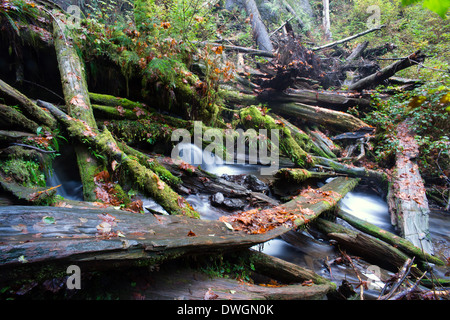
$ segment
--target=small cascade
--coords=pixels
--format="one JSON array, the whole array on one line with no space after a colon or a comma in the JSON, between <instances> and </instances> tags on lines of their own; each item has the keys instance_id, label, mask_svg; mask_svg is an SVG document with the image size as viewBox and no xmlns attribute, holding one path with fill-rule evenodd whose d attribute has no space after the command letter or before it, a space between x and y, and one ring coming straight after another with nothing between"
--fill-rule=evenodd
<instances>
[{"instance_id":1,"label":"small cascade","mask_svg":"<svg viewBox=\"0 0 450 320\"><path fill-rule=\"evenodd\" d=\"M382 198L374 192L366 191L353 191L346 194L346 196L340 201L339 206L342 210L350 214L375 225L389 232L396 233L395 228L392 226L387 203Z\"/></svg>"}]
</instances>

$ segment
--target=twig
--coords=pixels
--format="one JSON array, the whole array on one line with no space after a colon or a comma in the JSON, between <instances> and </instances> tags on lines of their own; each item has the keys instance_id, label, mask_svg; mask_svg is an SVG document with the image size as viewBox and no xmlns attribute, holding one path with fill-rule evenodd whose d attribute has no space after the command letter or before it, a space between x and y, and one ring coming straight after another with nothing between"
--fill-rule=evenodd
<instances>
[{"instance_id":1,"label":"twig","mask_svg":"<svg viewBox=\"0 0 450 320\"><path fill-rule=\"evenodd\" d=\"M291 17L287 20L279 27L270 34L269 37L271 37L277 32L281 29L289 22L295 17L293 16Z\"/></svg>"},{"instance_id":2,"label":"twig","mask_svg":"<svg viewBox=\"0 0 450 320\"><path fill-rule=\"evenodd\" d=\"M353 270L355 273L359 281L359 285L355 288L359 287L360 289L360 299L363 300L364 300L363 293L364 295L364 285L366 285L366 282L362 280L352 260L345 251L340 250L345 259L347 259L351 265Z\"/></svg>"},{"instance_id":3,"label":"twig","mask_svg":"<svg viewBox=\"0 0 450 320\"><path fill-rule=\"evenodd\" d=\"M397 294L388 300L399 300L411 292L417 287L421 280L426 274L426 270L422 275L422 276L418 278L414 285L413 285L409 288Z\"/></svg>"},{"instance_id":4,"label":"twig","mask_svg":"<svg viewBox=\"0 0 450 320\"><path fill-rule=\"evenodd\" d=\"M388 293L384 295L380 295L377 300L387 300L391 298L391 297L406 278L407 277L409 273L415 257L411 258L413 259L407 259L398 275L396 282ZM384 288L383 290L382 294L384 292Z\"/></svg>"}]
</instances>

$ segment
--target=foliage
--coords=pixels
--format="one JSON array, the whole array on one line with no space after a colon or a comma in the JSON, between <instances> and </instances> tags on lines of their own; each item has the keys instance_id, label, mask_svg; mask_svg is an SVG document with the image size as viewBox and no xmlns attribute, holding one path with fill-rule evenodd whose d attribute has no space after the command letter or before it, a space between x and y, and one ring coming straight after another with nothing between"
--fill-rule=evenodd
<instances>
[{"instance_id":1,"label":"foliage","mask_svg":"<svg viewBox=\"0 0 450 320\"><path fill-rule=\"evenodd\" d=\"M402 4L406 6L412 4L416 3L423 2L423 6L432 11L440 15L443 19L446 18L446 14L450 6L450 0L402 0Z\"/></svg>"},{"instance_id":2,"label":"foliage","mask_svg":"<svg viewBox=\"0 0 450 320\"><path fill-rule=\"evenodd\" d=\"M415 134L415 138L419 145L420 155L418 159L422 172L430 176L441 177L442 175L449 176L450 160L450 114L444 110L450 105L450 76L444 76L440 82L429 82L413 91L400 93L387 100L382 100L380 93L374 93L374 110L364 119L368 123L377 127L377 131L381 134L381 138L374 149L375 158L379 161L385 161L398 150L396 135L396 125L406 119L411 119L412 129Z\"/></svg>"},{"instance_id":3,"label":"foliage","mask_svg":"<svg viewBox=\"0 0 450 320\"><path fill-rule=\"evenodd\" d=\"M336 39L344 38L362 31L368 28L367 24L372 13L366 11L371 6L376 6L380 9L379 23L386 26L382 30L367 35L349 43L353 47L364 41L370 41L370 47L382 46L386 43L394 43L398 47L393 53L383 57L404 57L420 49L426 54L427 58L424 65L432 69L413 67L399 72L398 76L416 78L421 75L430 80L438 80L442 74L433 69L449 70L450 66L450 53L448 49L450 42L450 25L438 15L422 8L421 4L415 4L408 6L402 6L402 0L356 0L348 1L340 0L331 2L331 30ZM377 61L383 66L393 61ZM342 16L342 12L347 13Z\"/></svg>"}]
</instances>

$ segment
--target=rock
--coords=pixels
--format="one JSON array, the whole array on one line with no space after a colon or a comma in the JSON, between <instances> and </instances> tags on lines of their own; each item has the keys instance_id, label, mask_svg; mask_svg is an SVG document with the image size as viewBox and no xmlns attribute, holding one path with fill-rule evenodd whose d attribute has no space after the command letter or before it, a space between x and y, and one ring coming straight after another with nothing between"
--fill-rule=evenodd
<instances>
[{"instance_id":1,"label":"rock","mask_svg":"<svg viewBox=\"0 0 450 320\"><path fill-rule=\"evenodd\" d=\"M263 182L260 180L254 175L247 175L244 180L244 186L249 189L256 192L262 192L269 191L269 187Z\"/></svg>"},{"instance_id":2,"label":"rock","mask_svg":"<svg viewBox=\"0 0 450 320\"><path fill-rule=\"evenodd\" d=\"M228 209L233 210L241 209L245 207L245 204L243 200L239 199L227 199L223 201L223 205Z\"/></svg>"},{"instance_id":3,"label":"rock","mask_svg":"<svg viewBox=\"0 0 450 320\"><path fill-rule=\"evenodd\" d=\"M223 203L225 199L224 200L224 195L220 192L218 192L211 196L211 204L215 206L221 206Z\"/></svg>"}]
</instances>

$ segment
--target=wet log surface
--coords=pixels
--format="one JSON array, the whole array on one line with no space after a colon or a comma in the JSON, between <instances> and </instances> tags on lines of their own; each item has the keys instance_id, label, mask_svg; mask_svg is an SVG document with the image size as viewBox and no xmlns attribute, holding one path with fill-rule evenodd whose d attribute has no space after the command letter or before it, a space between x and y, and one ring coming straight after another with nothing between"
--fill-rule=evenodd
<instances>
[{"instance_id":1,"label":"wet log surface","mask_svg":"<svg viewBox=\"0 0 450 320\"><path fill-rule=\"evenodd\" d=\"M408 120L406 120L397 127L397 135L401 149L396 155L396 162L392 186L388 198L388 202L391 215L392 224L396 226L400 231L401 235L415 246L422 249L426 253L432 254L433 250L432 243L429 234L429 207L423 180L421 176L417 162L415 159L419 153L418 146L414 138L413 133L409 127Z\"/></svg>"},{"instance_id":2,"label":"wet log surface","mask_svg":"<svg viewBox=\"0 0 450 320\"><path fill-rule=\"evenodd\" d=\"M194 219L183 216L142 214L107 208L97 208L88 204L84 207L32 207L26 206L0 207L0 269L39 262L49 263L58 261L81 262L101 262L146 259L154 263L181 256L193 254L204 254L232 249L249 247L267 241L299 226L331 207L357 183L356 179L337 178L318 190L317 196L299 197L283 205L286 209L290 207L309 209L303 218L299 217L290 225L281 224L263 233L251 234L243 230L239 231L220 221ZM323 197L323 191L334 190L332 197ZM330 203L333 197L334 204Z\"/></svg>"}]
</instances>

